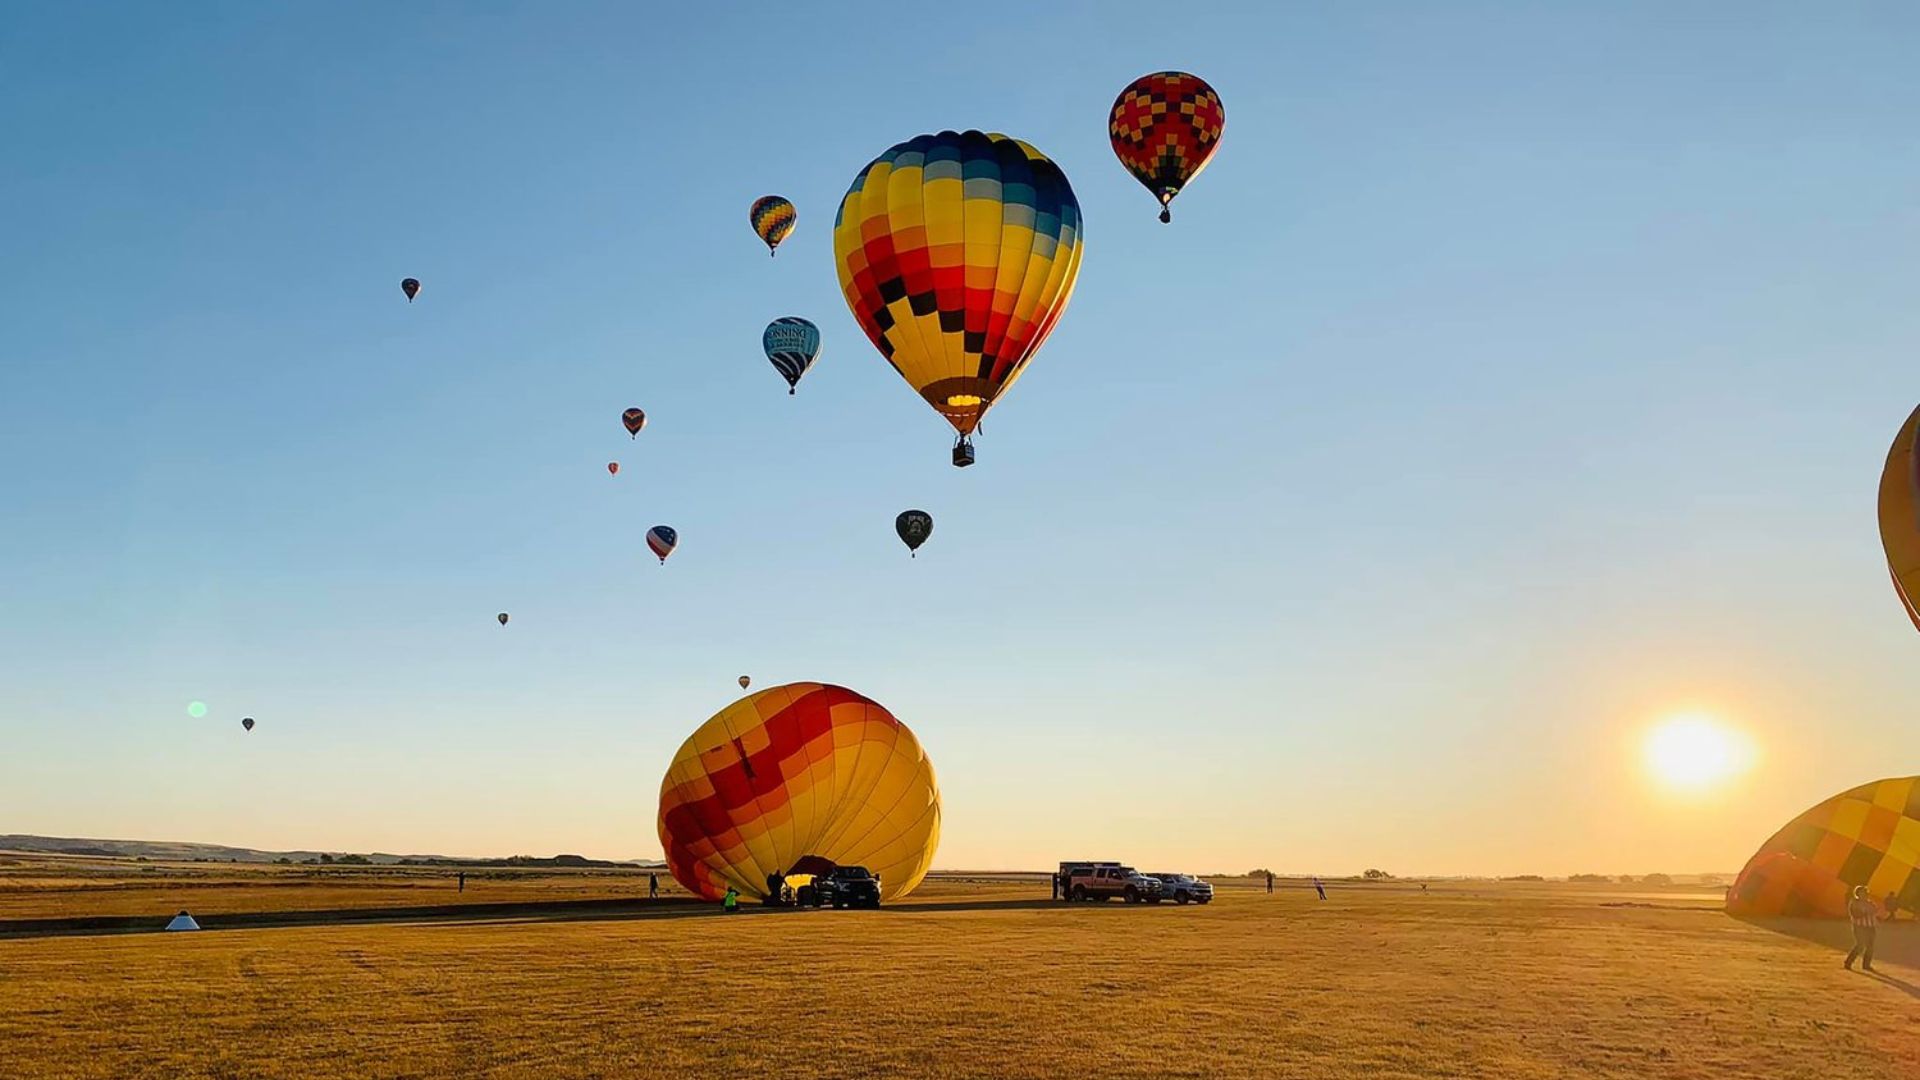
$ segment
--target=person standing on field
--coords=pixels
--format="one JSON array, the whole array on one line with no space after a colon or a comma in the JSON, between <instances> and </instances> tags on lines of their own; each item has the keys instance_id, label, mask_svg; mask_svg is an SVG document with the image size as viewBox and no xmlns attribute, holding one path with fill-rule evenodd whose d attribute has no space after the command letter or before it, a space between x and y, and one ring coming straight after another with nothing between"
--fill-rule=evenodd
<instances>
[{"instance_id":1,"label":"person standing on field","mask_svg":"<svg viewBox=\"0 0 1920 1080\"><path fill-rule=\"evenodd\" d=\"M1877 922L1875 905L1869 897L1865 885L1854 887L1851 901L1848 905L1848 913L1851 920L1854 944L1842 965L1850 971L1856 958L1861 958L1864 971L1873 971L1873 959L1875 940L1877 933Z\"/></svg>"},{"instance_id":2,"label":"person standing on field","mask_svg":"<svg viewBox=\"0 0 1920 1080\"><path fill-rule=\"evenodd\" d=\"M1326 900L1326 892L1322 881L1316 875L1313 879L1313 884L1318 896L1319 900L1323 901Z\"/></svg>"},{"instance_id":3,"label":"person standing on field","mask_svg":"<svg viewBox=\"0 0 1920 1080\"><path fill-rule=\"evenodd\" d=\"M1271 895L1274 891L1274 887L1275 877L1271 871L1265 871L1266 892Z\"/></svg>"},{"instance_id":4,"label":"person standing on field","mask_svg":"<svg viewBox=\"0 0 1920 1080\"><path fill-rule=\"evenodd\" d=\"M466 874L462 871L457 874L457 891L463 894Z\"/></svg>"},{"instance_id":5,"label":"person standing on field","mask_svg":"<svg viewBox=\"0 0 1920 1080\"><path fill-rule=\"evenodd\" d=\"M649 872L649 899L657 899L659 892L657 873Z\"/></svg>"}]
</instances>

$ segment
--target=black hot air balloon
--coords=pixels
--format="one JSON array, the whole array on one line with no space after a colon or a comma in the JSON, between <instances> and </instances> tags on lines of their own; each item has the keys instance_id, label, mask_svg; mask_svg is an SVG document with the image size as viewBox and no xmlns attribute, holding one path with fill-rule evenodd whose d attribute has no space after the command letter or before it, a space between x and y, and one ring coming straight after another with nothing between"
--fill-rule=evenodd
<instances>
[{"instance_id":1,"label":"black hot air balloon","mask_svg":"<svg viewBox=\"0 0 1920 1080\"><path fill-rule=\"evenodd\" d=\"M250 717L245 717L241 722L243 729L249 732L255 727L255 720Z\"/></svg>"},{"instance_id":2,"label":"black hot air balloon","mask_svg":"<svg viewBox=\"0 0 1920 1080\"><path fill-rule=\"evenodd\" d=\"M497 615L497 620L500 625L504 627L508 624L510 616L507 612L502 612Z\"/></svg>"},{"instance_id":3,"label":"black hot air balloon","mask_svg":"<svg viewBox=\"0 0 1920 1080\"><path fill-rule=\"evenodd\" d=\"M417 278L407 277L402 280L401 285L402 290L410 303L414 300L421 288L421 284Z\"/></svg>"},{"instance_id":4,"label":"black hot air balloon","mask_svg":"<svg viewBox=\"0 0 1920 1080\"><path fill-rule=\"evenodd\" d=\"M631 437L635 437L645 427L647 420L644 411L636 407L625 409L622 415L622 423L629 432Z\"/></svg>"},{"instance_id":5,"label":"black hot air balloon","mask_svg":"<svg viewBox=\"0 0 1920 1080\"><path fill-rule=\"evenodd\" d=\"M896 532L902 541L908 546L913 557L917 557L917 549L929 538L933 528L933 520L928 513L915 509L910 509L899 514L896 519Z\"/></svg>"}]
</instances>

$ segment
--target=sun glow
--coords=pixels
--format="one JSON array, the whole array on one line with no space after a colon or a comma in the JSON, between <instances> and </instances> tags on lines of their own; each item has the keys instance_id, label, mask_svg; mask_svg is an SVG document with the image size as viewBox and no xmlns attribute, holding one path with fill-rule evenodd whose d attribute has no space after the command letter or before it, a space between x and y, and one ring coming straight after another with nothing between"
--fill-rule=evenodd
<instances>
[{"instance_id":1,"label":"sun glow","mask_svg":"<svg viewBox=\"0 0 1920 1080\"><path fill-rule=\"evenodd\" d=\"M1657 724L1647 733L1643 747L1646 764L1652 775L1668 787L1690 791L1703 791L1720 785L1746 772L1752 767L1756 755L1754 746L1746 735L1727 726L1714 717L1702 714L1686 714L1671 717Z\"/></svg>"}]
</instances>

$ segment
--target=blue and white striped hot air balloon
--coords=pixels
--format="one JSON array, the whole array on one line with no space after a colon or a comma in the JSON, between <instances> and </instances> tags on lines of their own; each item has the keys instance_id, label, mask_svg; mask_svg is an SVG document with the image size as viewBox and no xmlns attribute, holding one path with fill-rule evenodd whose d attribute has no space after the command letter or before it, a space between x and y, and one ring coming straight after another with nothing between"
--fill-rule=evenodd
<instances>
[{"instance_id":1,"label":"blue and white striped hot air balloon","mask_svg":"<svg viewBox=\"0 0 1920 1080\"><path fill-rule=\"evenodd\" d=\"M821 348L821 338L817 326L807 319L796 317L781 317L770 323L763 334L763 346L768 359L789 385L789 394L793 394L798 383L818 358Z\"/></svg>"}]
</instances>

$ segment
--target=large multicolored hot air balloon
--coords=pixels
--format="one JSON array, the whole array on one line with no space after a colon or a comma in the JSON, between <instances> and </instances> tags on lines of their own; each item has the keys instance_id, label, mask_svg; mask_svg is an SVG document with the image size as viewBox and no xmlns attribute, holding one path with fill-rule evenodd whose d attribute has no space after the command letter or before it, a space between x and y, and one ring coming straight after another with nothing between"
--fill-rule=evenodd
<instances>
[{"instance_id":1,"label":"large multicolored hot air balloon","mask_svg":"<svg viewBox=\"0 0 1920 1080\"><path fill-rule=\"evenodd\" d=\"M662 565L677 545L677 532L674 528L664 525L656 525L646 532L646 542L649 548L659 559Z\"/></svg>"},{"instance_id":2,"label":"large multicolored hot air balloon","mask_svg":"<svg viewBox=\"0 0 1920 1080\"><path fill-rule=\"evenodd\" d=\"M749 211L750 223L754 231L769 248L770 257L774 255L778 246L793 230L797 222L797 211L794 205L784 197L776 195L767 195L755 200Z\"/></svg>"},{"instance_id":3,"label":"large multicolored hot air balloon","mask_svg":"<svg viewBox=\"0 0 1920 1080\"><path fill-rule=\"evenodd\" d=\"M789 384L789 395L794 393L798 383L817 359L821 350L821 338L817 326L807 319L789 316L776 319L768 325L763 333L763 348L769 361Z\"/></svg>"},{"instance_id":4,"label":"large multicolored hot air balloon","mask_svg":"<svg viewBox=\"0 0 1920 1080\"><path fill-rule=\"evenodd\" d=\"M910 549L910 555L917 558L917 549L930 537L933 527L932 515L920 510L913 509L901 512L896 519L896 532L899 537Z\"/></svg>"},{"instance_id":5,"label":"large multicolored hot air balloon","mask_svg":"<svg viewBox=\"0 0 1920 1080\"><path fill-rule=\"evenodd\" d=\"M421 287L419 280L408 276L401 281L401 288L409 303L413 302Z\"/></svg>"},{"instance_id":6,"label":"large multicolored hot air balloon","mask_svg":"<svg viewBox=\"0 0 1920 1080\"><path fill-rule=\"evenodd\" d=\"M879 875L885 896L891 901L910 893L926 875L939 839L940 799L932 766L912 732L878 703L843 687L805 681L764 689L739 699L705 722L677 751L662 784L657 829L670 872L690 893L717 901L730 885L749 897L767 897L770 876L783 876L799 865L864 865Z\"/></svg>"},{"instance_id":7,"label":"large multicolored hot air balloon","mask_svg":"<svg viewBox=\"0 0 1920 1080\"><path fill-rule=\"evenodd\" d=\"M1170 201L1199 175L1217 149L1224 129L1224 109L1216 92L1204 80L1187 73L1170 71L1143 76L1122 90L1110 113L1109 133L1113 150L1127 170L1158 199L1162 207L1160 221L1170 222Z\"/></svg>"},{"instance_id":8,"label":"large multicolored hot air balloon","mask_svg":"<svg viewBox=\"0 0 1920 1080\"><path fill-rule=\"evenodd\" d=\"M1034 147L1005 135L949 131L917 137L891 148L860 170L840 206L834 228L835 261L844 296L857 322L894 369L959 432L953 463L964 466L974 460L970 437L985 414L1017 380L1067 307L1083 251L1080 208L1064 173Z\"/></svg>"},{"instance_id":9,"label":"large multicolored hot air balloon","mask_svg":"<svg viewBox=\"0 0 1920 1080\"><path fill-rule=\"evenodd\" d=\"M625 410L622 415L623 426L629 431L630 438L635 437L646 426L647 418L643 410L637 407L632 407Z\"/></svg>"},{"instance_id":10,"label":"large multicolored hot air balloon","mask_svg":"<svg viewBox=\"0 0 1920 1080\"><path fill-rule=\"evenodd\" d=\"M1920 425L1920 408L1916 408L1899 430L1889 451L1881 476L1878 498L1878 520L1881 537L1895 591L1916 629L1920 629L1920 609L1916 609L1915 598L1920 592L1920 457L1916 456L1916 427Z\"/></svg>"},{"instance_id":11,"label":"large multicolored hot air balloon","mask_svg":"<svg viewBox=\"0 0 1920 1080\"><path fill-rule=\"evenodd\" d=\"M1920 910L1920 775L1868 783L1830 798L1788 822L1753 855L1727 894L1726 909L1732 915L1844 918L1852 888L1863 885L1877 905L1892 893L1904 910Z\"/></svg>"}]
</instances>

